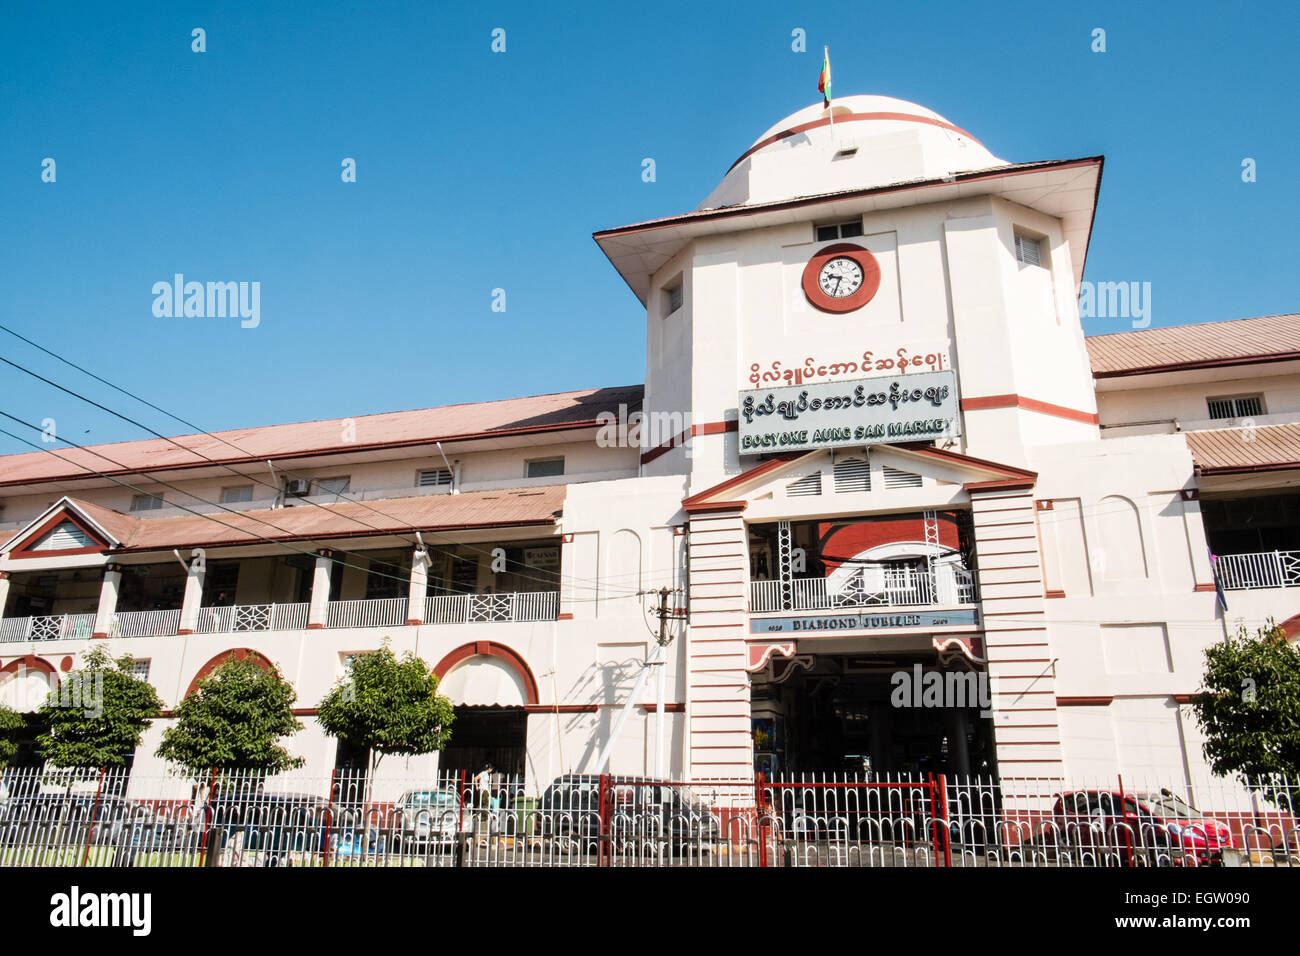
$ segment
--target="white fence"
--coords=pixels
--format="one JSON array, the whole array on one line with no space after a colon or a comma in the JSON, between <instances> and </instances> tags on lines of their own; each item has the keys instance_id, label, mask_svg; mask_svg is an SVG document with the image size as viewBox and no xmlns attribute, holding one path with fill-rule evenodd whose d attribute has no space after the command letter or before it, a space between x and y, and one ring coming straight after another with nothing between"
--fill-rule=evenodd
<instances>
[{"instance_id":1,"label":"white fence","mask_svg":"<svg viewBox=\"0 0 1300 956\"><path fill-rule=\"evenodd\" d=\"M1219 580L1225 590L1280 588L1300 586L1300 551L1273 551L1267 552L1225 555L1217 556L1216 567Z\"/></svg>"},{"instance_id":2,"label":"white fence","mask_svg":"<svg viewBox=\"0 0 1300 956\"><path fill-rule=\"evenodd\" d=\"M219 633L251 631L303 629L307 626L309 605L305 603L240 605L204 607L200 609L195 629L196 633Z\"/></svg>"},{"instance_id":3,"label":"white fence","mask_svg":"<svg viewBox=\"0 0 1300 956\"><path fill-rule=\"evenodd\" d=\"M826 578L797 578L791 581L788 598L779 580L751 581L750 609L753 613L787 610L825 610L850 607L894 607L969 604L978 600L974 572L945 565L933 572L910 569L904 572L884 567L875 571L864 569L842 580Z\"/></svg>"},{"instance_id":4,"label":"white fence","mask_svg":"<svg viewBox=\"0 0 1300 956\"><path fill-rule=\"evenodd\" d=\"M363 628L368 627L387 627L404 625L407 619L407 600L403 598L332 601L328 603L326 626L330 628L343 627Z\"/></svg>"},{"instance_id":5,"label":"white fence","mask_svg":"<svg viewBox=\"0 0 1300 956\"><path fill-rule=\"evenodd\" d=\"M125 637L170 636L178 633L180 616L180 609L115 613L112 632L113 637Z\"/></svg>"},{"instance_id":6,"label":"white fence","mask_svg":"<svg viewBox=\"0 0 1300 956\"><path fill-rule=\"evenodd\" d=\"M462 594L427 597L425 604L425 624L452 624L486 622L539 622L556 620L558 616L559 598L558 592L546 591L542 592L514 592L499 594Z\"/></svg>"},{"instance_id":7,"label":"white fence","mask_svg":"<svg viewBox=\"0 0 1300 956\"><path fill-rule=\"evenodd\" d=\"M531 787L515 776L456 773L408 780L398 789L339 773L325 779L213 770L193 778L28 769L4 772L0 789L0 866L463 866L1044 867L1242 867L1300 869L1300 785L1283 779L1254 781L1252 788L1227 780L1137 783L1125 775L1076 781L978 778L818 775L676 781L573 773Z\"/></svg>"},{"instance_id":8,"label":"white fence","mask_svg":"<svg viewBox=\"0 0 1300 956\"><path fill-rule=\"evenodd\" d=\"M4 619L0 624L0 642L18 642L56 640L78 640L91 638L97 614L72 614L16 617Z\"/></svg>"}]
</instances>

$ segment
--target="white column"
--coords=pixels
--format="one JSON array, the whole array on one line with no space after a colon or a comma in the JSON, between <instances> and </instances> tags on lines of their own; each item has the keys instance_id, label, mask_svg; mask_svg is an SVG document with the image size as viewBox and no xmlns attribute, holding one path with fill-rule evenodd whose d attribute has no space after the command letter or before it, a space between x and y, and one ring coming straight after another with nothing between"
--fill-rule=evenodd
<instances>
[{"instance_id":1,"label":"white column","mask_svg":"<svg viewBox=\"0 0 1300 956\"><path fill-rule=\"evenodd\" d=\"M325 627L331 586L331 579L334 551L323 549L316 552L317 556L314 571L307 626L308 629L317 629Z\"/></svg>"},{"instance_id":2,"label":"white column","mask_svg":"<svg viewBox=\"0 0 1300 956\"><path fill-rule=\"evenodd\" d=\"M189 563L177 635L194 634L201 606L206 565L203 556L195 555Z\"/></svg>"},{"instance_id":3,"label":"white column","mask_svg":"<svg viewBox=\"0 0 1300 956\"><path fill-rule=\"evenodd\" d=\"M100 596L92 638L107 638L112 631L114 614L115 615L121 578L121 566L116 564L107 564L104 569Z\"/></svg>"},{"instance_id":4,"label":"white column","mask_svg":"<svg viewBox=\"0 0 1300 956\"><path fill-rule=\"evenodd\" d=\"M10 572L6 571L0 571L0 620L3 620L8 595L10 587Z\"/></svg>"},{"instance_id":5,"label":"white column","mask_svg":"<svg viewBox=\"0 0 1300 956\"><path fill-rule=\"evenodd\" d=\"M423 623L425 613L428 569L430 559L427 551L418 547L414 552L411 566L409 586L406 625L419 625Z\"/></svg>"}]
</instances>

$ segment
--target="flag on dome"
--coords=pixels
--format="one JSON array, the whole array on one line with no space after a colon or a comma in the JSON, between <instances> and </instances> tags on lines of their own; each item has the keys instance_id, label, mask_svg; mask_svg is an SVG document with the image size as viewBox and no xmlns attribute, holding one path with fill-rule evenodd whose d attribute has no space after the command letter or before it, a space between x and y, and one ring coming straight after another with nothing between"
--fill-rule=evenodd
<instances>
[{"instance_id":1,"label":"flag on dome","mask_svg":"<svg viewBox=\"0 0 1300 956\"><path fill-rule=\"evenodd\" d=\"M829 61L828 48L824 46L824 60L820 75L817 90L823 94L824 100L824 107L829 108L831 103L831 73Z\"/></svg>"}]
</instances>

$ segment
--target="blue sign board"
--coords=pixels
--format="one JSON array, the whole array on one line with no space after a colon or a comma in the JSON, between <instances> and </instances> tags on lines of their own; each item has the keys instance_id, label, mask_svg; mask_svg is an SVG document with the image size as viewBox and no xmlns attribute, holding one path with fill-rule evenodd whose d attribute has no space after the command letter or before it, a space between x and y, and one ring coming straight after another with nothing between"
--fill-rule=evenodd
<instances>
[{"instance_id":1,"label":"blue sign board","mask_svg":"<svg viewBox=\"0 0 1300 956\"><path fill-rule=\"evenodd\" d=\"M750 618L751 634L805 634L811 636L829 635L839 631L893 629L898 628L975 626L978 622L978 612L973 607L948 611L918 610L914 611L903 609L885 612L812 615L792 617Z\"/></svg>"}]
</instances>

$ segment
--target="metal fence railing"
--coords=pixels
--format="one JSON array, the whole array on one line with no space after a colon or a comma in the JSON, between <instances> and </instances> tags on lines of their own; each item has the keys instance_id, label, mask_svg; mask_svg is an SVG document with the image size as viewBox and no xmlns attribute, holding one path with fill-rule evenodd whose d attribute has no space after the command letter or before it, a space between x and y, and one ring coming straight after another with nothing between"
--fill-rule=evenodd
<instances>
[{"instance_id":1,"label":"metal fence railing","mask_svg":"<svg viewBox=\"0 0 1300 956\"><path fill-rule=\"evenodd\" d=\"M457 773L404 782L337 773L328 778L215 771L196 778L27 769L5 771L0 788L0 866L521 866L1176 867L1235 866L1300 869L1300 781L1253 781L1251 787L1220 778L1191 785L1137 784L1125 777L1068 783L1055 779L818 776L679 781L575 773L530 786L518 778Z\"/></svg>"},{"instance_id":2,"label":"metal fence railing","mask_svg":"<svg viewBox=\"0 0 1300 956\"><path fill-rule=\"evenodd\" d=\"M971 604L978 600L975 574L967 569L941 565L932 573L926 570L881 568L877 571L864 569L841 579L819 577L795 578L787 583L777 580L757 580L750 583L750 611L760 613L788 610L825 610L861 607L909 607L935 605Z\"/></svg>"},{"instance_id":3,"label":"metal fence railing","mask_svg":"<svg viewBox=\"0 0 1300 956\"><path fill-rule=\"evenodd\" d=\"M200 608L195 627L196 633L228 633L249 631L306 629L309 605L304 603L214 606Z\"/></svg>"},{"instance_id":4,"label":"metal fence railing","mask_svg":"<svg viewBox=\"0 0 1300 956\"><path fill-rule=\"evenodd\" d=\"M169 636L178 634L181 613L179 609L127 612L118 612L114 614L111 636L122 637Z\"/></svg>"},{"instance_id":5,"label":"metal fence railing","mask_svg":"<svg viewBox=\"0 0 1300 956\"><path fill-rule=\"evenodd\" d=\"M1225 590L1281 588L1300 586L1300 551L1272 551L1270 552L1218 555L1215 560L1215 567L1220 583Z\"/></svg>"},{"instance_id":6,"label":"metal fence railing","mask_svg":"<svg viewBox=\"0 0 1300 956\"><path fill-rule=\"evenodd\" d=\"M16 617L0 620L0 641L5 643L52 640L75 640L88 639L93 631L96 613L70 614Z\"/></svg>"},{"instance_id":7,"label":"metal fence railing","mask_svg":"<svg viewBox=\"0 0 1300 956\"><path fill-rule=\"evenodd\" d=\"M425 602L425 623L444 624L493 622L540 622L557 620L559 608L559 593L554 591L512 592L496 594L461 594L428 596Z\"/></svg>"}]
</instances>

